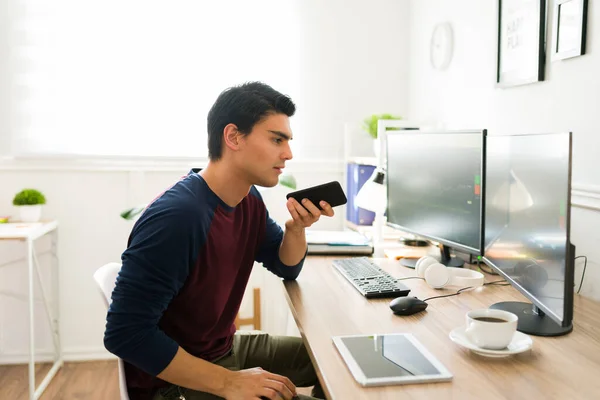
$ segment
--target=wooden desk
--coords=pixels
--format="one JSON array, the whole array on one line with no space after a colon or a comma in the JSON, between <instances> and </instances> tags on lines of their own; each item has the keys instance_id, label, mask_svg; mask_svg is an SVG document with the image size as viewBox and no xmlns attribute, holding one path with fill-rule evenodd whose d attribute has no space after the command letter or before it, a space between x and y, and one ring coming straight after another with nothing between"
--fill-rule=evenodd
<instances>
[{"instance_id":1,"label":"wooden desk","mask_svg":"<svg viewBox=\"0 0 600 400\"><path fill-rule=\"evenodd\" d=\"M29 359L28 364L29 400L38 400L44 391L63 364L59 325L58 284L58 268L57 247L58 235L57 231L58 225L57 221L47 221L35 223L12 223L0 224L0 240L26 241L26 254L28 269L28 300L29 322ZM37 279L52 335L55 351L53 364L38 387L35 386L35 340L34 317L34 281ZM52 277L51 288L52 298L48 297L49 292L43 283L34 245L35 241L46 235L52 235L52 243L51 247L52 259L51 271Z\"/></svg>"},{"instance_id":2,"label":"wooden desk","mask_svg":"<svg viewBox=\"0 0 600 400\"><path fill-rule=\"evenodd\" d=\"M329 399L567 399L596 399L600 393L600 304L576 295L573 332L565 336L549 338L532 336L534 343L531 351L501 359L489 358L474 354L452 342L448 335L451 330L464 324L465 313L471 309L486 308L499 301L528 301L511 286L488 285L453 297L430 300L428 308L423 312L403 317L395 316L388 307L389 300L367 300L331 266L331 260L341 257L308 257L297 281L288 281L284 283L287 300L326 393ZM411 333L455 375L452 382L364 388L357 384L334 346L331 336L339 335L396 332ZM421 279L403 281L411 290L411 295L421 298L454 292L432 289ZM400 266L397 261L374 259L380 266L396 277L415 276L414 270ZM500 280L499 276L486 275L486 281Z\"/></svg>"}]
</instances>

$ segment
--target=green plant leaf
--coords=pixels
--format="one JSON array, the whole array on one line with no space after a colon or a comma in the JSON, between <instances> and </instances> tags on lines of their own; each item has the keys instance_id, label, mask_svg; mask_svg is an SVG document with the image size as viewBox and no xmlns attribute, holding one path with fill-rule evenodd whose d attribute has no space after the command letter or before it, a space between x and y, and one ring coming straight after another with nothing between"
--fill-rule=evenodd
<instances>
[{"instance_id":1,"label":"green plant leaf","mask_svg":"<svg viewBox=\"0 0 600 400\"><path fill-rule=\"evenodd\" d=\"M382 119L387 120L401 120L402 117L393 115L388 113L382 114L374 114L364 119L362 127L372 138L377 139L377 132L378 120ZM389 128L389 130L397 130L393 128Z\"/></svg>"},{"instance_id":2,"label":"green plant leaf","mask_svg":"<svg viewBox=\"0 0 600 400\"><path fill-rule=\"evenodd\" d=\"M124 210L120 215L123 219L128 220L137 220L146 207L147 206L143 205L141 206L134 207Z\"/></svg>"},{"instance_id":3,"label":"green plant leaf","mask_svg":"<svg viewBox=\"0 0 600 400\"><path fill-rule=\"evenodd\" d=\"M294 190L297 188L297 184L296 180L294 176L290 174L282 174L279 179L279 184Z\"/></svg>"},{"instance_id":4,"label":"green plant leaf","mask_svg":"<svg viewBox=\"0 0 600 400\"><path fill-rule=\"evenodd\" d=\"M35 189L24 189L18 193L17 193L13 199L13 205L17 206L24 205L41 205L46 203L45 196L39 191Z\"/></svg>"}]
</instances>

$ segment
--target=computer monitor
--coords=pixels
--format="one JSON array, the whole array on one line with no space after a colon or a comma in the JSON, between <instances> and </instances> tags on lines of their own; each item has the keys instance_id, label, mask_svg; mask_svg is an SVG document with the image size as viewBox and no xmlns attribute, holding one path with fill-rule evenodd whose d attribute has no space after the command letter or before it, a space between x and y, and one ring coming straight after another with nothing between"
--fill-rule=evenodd
<instances>
[{"instance_id":1,"label":"computer monitor","mask_svg":"<svg viewBox=\"0 0 600 400\"><path fill-rule=\"evenodd\" d=\"M575 247L570 242L571 147L573 142L570 133L504 136L488 136L487 163L485 249L484 262L500 274L533 303L521 302L501 302L491 307L514 312L519 318L518 331L535 335L550 336L565 334L572 330Z\"/></svg>"},{"instance_id":2,"label":"computer monitor","mask_svg":"<svg viewBox=\"0 0 600 400\"><path fill-rule=\"evenodd\" d=\"M441 262L447 266L460 267L465 263L461 258L451 256L450 248L469 254L481 256L483 242L483 218L485 169L486 129L477 131L413 132L388 132L387 137L387 221L388 225L439 243L441 247ZM401 265L413 268L417 260L401 258Z\"/></svg>"}]
</instances>

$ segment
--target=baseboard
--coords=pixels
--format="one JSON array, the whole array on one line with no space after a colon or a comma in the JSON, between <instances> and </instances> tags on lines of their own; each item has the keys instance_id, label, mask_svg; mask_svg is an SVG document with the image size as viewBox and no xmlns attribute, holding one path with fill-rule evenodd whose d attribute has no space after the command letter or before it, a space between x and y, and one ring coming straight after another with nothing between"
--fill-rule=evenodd
<instances>
[{"instance_id":1,"label":"baseboard","mask_svg":"<svg viewBox=\"0 0 600 400\"><path fill-rule=\"evenodd\" d=\"M102 348L75 349L66 349L63 353L63 361L93 361L117 359L117 357L111 353L106 350L102 347Z\"/></svg>"},{"instance_id":2,"label":"baseboard","mask_svg":"<svg viewBox=\"0 0 600 400\"><path fill-rule=\"evenodd\" d=\"M63 360L67 362L90 361L110 360L118 358L103 348L97 347L90 347L88 348L77 348L65 349L63 352ZM26 353L15 353L13 354L0 354L0 365L27 364L29 361L29 355ZM36 363L40 362L45 363L54 361L54 353L50 351L41 351L36 352L35 359Z\"/></svg>"},{"instance_id":3,"label":"baseboard","mask_svg":"<svg viewBox=\"0 0 600 400\"><path fill-rule=\"evenodd\" d=\"M29 354L0 354L0 365L6 365L27 364L29 361ZM47 352L41 352L36 354L35 361L36 363L39 362L45 363L54 361L54 354Z\"/></svg>"}]
</instances>

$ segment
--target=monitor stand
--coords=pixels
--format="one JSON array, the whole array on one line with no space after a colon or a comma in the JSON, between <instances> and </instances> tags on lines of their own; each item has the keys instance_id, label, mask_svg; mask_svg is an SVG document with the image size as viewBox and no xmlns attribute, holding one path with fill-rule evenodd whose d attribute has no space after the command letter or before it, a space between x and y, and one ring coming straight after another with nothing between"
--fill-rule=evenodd
<instances>
[{"instance_id":1,"label":"monitor stand","mask_svg":"<svg viewBox=\"0 0 600 400\"><path fill-rule=\"evenodd\" d=\"M451 257L450 252L450 247L443 245L441 247L441 259L440 263L449 267L463 267L465 262L461 258L455 257ZM414 269L418 260L414 258L402 258L399 263L403 266Z\"/></svg>"},{"instance_id":2,"label":"monitor stand","mask_svg":"<svg viewBox=\"0 0 600 400\"><path fill-rule=\"evenodd\" d=\"M517 330L524 333L539 336L559 336L567 334L571 332L573 328L572 322L568 327L561 326L549 317L541 310L533 304L524 302L500 302L492 305L488 308L508 311L518 316L518 323Z\"/></svg>"}]
</instances>

